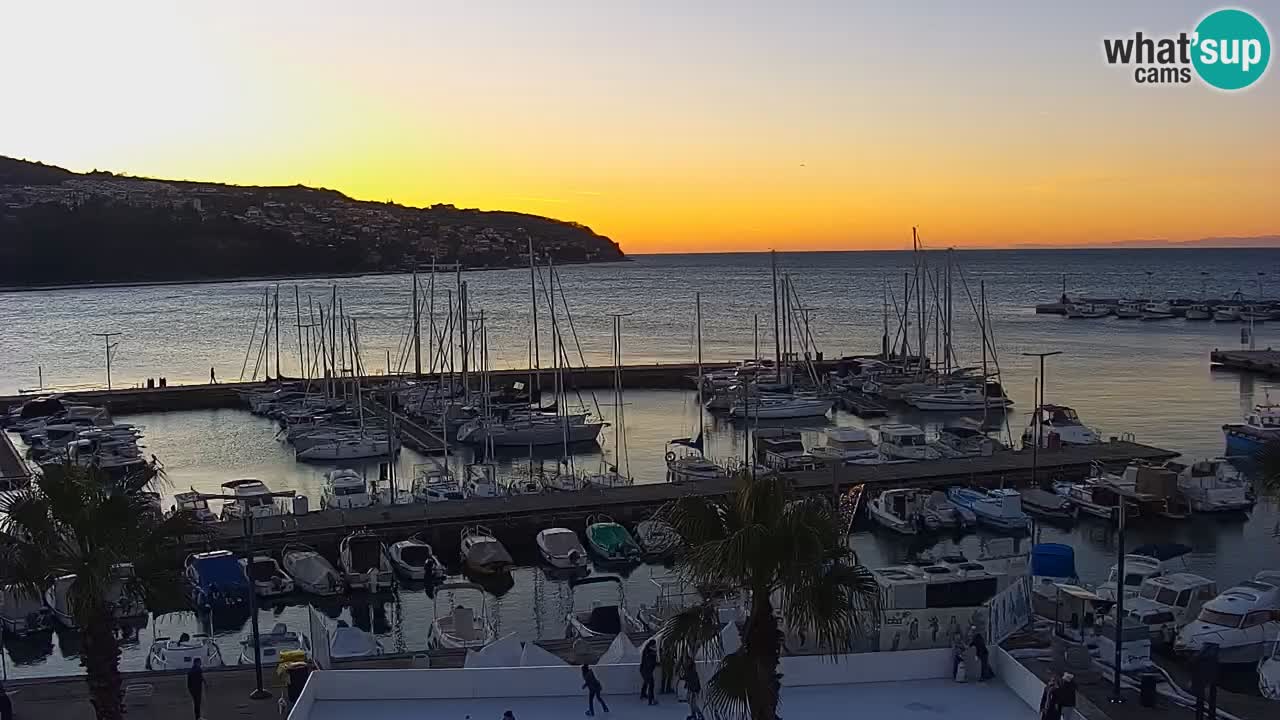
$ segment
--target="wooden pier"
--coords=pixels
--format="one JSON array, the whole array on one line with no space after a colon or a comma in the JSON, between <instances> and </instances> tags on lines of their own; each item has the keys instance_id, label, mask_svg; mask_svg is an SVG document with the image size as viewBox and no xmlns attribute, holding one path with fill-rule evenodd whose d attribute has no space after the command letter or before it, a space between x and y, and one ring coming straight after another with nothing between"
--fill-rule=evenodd
<instances>
[{"instance_id":1,"label":"wooden pier","mask_svg":"<svg viewBox=\"0 0 1280 720\"><path fill-rule=\"evenodd\" d=\"M533 547L533 538L540 529L560 526L583 530L588 515L606 513L619 522L632 523L645 519L666 503L686 495L721 496L732 490L733 479L681 484L652 483L621 487L492 498L477 498L436 503L380 506L344 511L332 510L259 519L247 545L256 550L274 550L292 542L331 548L353 530L367 527L391 542L419 532L425 534L444 557L455 557L461 527L479 522L490 527L513 552ZM996 451L992 456L880 465L837 465L786 475L800 491L828 493L863 483L871 490L910 486L937 487L959 484L993 487L1026 485L1032 480L1033 454L1028 451ZM1094 463L1117 467L1138 459L1157 463L1177 456L1176 452L1130 442L1118 441L1089 446L1080 446L1039 452L1037 477L1069 480L1084 478ZM216 524L210 537L192 544L189 549L221 548L240 549L247 547L241 522Z\"/></svg>"},{"instance_id":2,"label":"wooden pier","mask_svg":"<svg viewBox=\"0 0 1280 720\"><path fill-rule=\"evenodd\" d=\"M1211 367L1215 369L1224 369L1255 373L1270 376L1280 376L1280 351L1274 351L1269 348L1264 350L1246 350L1226 351L1215 349L1210 354Z\"/></svg>"}]
</instances>

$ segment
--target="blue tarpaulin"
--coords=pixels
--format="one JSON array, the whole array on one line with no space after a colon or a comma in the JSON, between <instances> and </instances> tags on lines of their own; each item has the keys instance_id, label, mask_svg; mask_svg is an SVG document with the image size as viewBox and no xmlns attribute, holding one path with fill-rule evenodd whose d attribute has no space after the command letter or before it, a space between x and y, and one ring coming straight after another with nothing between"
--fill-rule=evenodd
<instances>
[{"instance_id":1,"label":"blue tarpaulin","mask_svg":"<svg viewBox=\"0 0 1280 720\"><path fill-rule=\"evenodd\" d=\"M1057 578L1077 578L1074 562L1074 549L1069 545L1054 543L1041 543L1034 546L1031 553L1031 569L1034 576Z\"/></svg>"}]
</instances>

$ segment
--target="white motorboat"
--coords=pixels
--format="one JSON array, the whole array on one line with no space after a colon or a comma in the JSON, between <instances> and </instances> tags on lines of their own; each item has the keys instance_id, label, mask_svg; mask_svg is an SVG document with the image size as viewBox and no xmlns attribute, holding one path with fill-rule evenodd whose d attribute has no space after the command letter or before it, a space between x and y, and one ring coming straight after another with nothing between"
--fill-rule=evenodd
<instances>
[{"instance_id":1,"label":"white motorboat","mask_svg":"<svg viewBox=\"0 0 1280 720\"><path fill-rule=\"evenodd\" d=\"M1235 322L1241 319L1240 309L1229 306L1220 306L1213 309L1213 319L1217 322Z\"/></svg>"},{"instance_id":2,"label":"white motorboat","mask_svg":"<svg viewBox=\"0 0 1280 720\"><path fill-rule=\"evenodd\" d=\"M374 500L364 479L359 473L351 469L338 469L326 473L320 504L321 510L350 510L368 507L374 504Z\"/></svg>"},{"instance_id":3,"label":"white motorboat","mask_svg":"<svg viewBox=\"0 0 1280 720\"><path fill-rule=\"evenodd\" d=\"M1174 648L1180 654L1196 653L1207 643L1218 644L1219 662L1226 665L1240 665L1257 666L1280 639L1280 572L1265 571L1257 574L1254 578L1227 589L1204 605L1195 621L1188 624L1178 634Z\"/></svg>"},{"instance_id":4,"label":"white motorboat","mask_svg":"<svg viewBox=\"0 0 1280 720\"><path fill-rule=\"evenodd\" d=\"M623 633L642 632L645 628L626 608L622 582L621 578L610 575L571 580L569 585L572 596L572 608L566 619L566 637L586 639L604 637L614 637ZM610 597L601 598L599 592L586 592L606 587ZM584 596L590 604L581 603Z\"/></svg>"},{"instance_id":5,"label":"white motorboat","mask_svg":"<svg viewBox=\"0 0 1280 720\"><path fill-rule=\"evenodd\" d=\"M1002 395L990 395L982 387L965 386L961 388L914 392L907 395L905 399L908 404L925 411L948 411L1001 410L1012 405L1014 401Z\"/></svg>"},{"instance_id":6,"label":"white motorboat","mask_svg":"<svg viewBox=\"0 0 1280 720\"><path fill-rule=\"evenodd\" d=\"M292 593L295 588L295 583L278 561L267 555L255 555L250 559L240 558L239 563L245 575L250 581L257 596L264 598L273 598Z\"/></svg>"},{"instance_id":7,"label":"white motorboat","mask_svg":"<svg viewBox=\"0 0 1280 720\"><path fill-rule=\"evenodd\" d=\"M1142 313L1141 320L1148 321L1170 319L1175 317L1171 304L1167 302L1160 302L1156 303L1147 303L1142 306Z\"/></svg>"},{"instance_id":8,"label":"white motorboat","mask_svg":"<svg viewBox=\"0 0 1280 720\"><path fill-rule=\"evenodd\" d=\"M289 545L284 548L282 555L284 569L294 580L297 589L307 593L324 596L335 595L343 590L343 578L330 562L312 548L302 545Z\"/></svg>"},{"instance_id":9,"label":"white motorboat","mask_svg":"<svg viewBox=\"0 0 1280 720\"><path fill-rule=\"evenodd\" d=\"M971 528L977 524L977 517L974 512L953 502L947 498L946 493L940 490L929 491L921 506L926 528L932 529L936 528L951 530Z\"/></svg>"},{"instance_id":10,"label":"white motorboat","mask_svg":"<svg viewBox=\"0 0 1280 720\"><path fill-rule=\"evenodd\" d=\"M1003 445L979 428L956 425L941 427L937 432L937 438L933 445L944 458L989 457L998 449L1004 449Z\"/></svg>"},{"instance_id":11,"label":"white motorboat","mask_svg":"<svg viewBox=\"0 0 1280 720\"><path fill-rule=\"evenodd\" d=\"M914 535L926 529L920 507L922 503L919 490L909 489L890 489L871 499L867 504L868 515L878 524L886 528L902 534Z\"/></svg>"},{"instance_id":12,"label":"white motorboat","mask_svg":"<svg viewBox=\"0 0 1280 720\"><path fill-rule=\"evenodd\" d=\"M1096 476L1093 482L1074 483L1056 482L1053 486L1055 493L1067 500L1081 512L1105 520L1114 521L1116 507L1121 503L1121 496L1109 482L1098 482ZM1136 519L1139 513L1137 503L1126 503L1126 519Z\"/></svg>"},{"instance_id":13,"label":"white motorboat","mask_svg":"<svg viewBox=\"0 0 1280 720\"><path fill-rule=\"evenodd\" d=\"M273 666L279 661L282 653L293 651L301 651L308 660L312 655L310 641L305 634L289 630L285 623L276 623L269 632L259 634L260 659L264 667ZM239 665L251 665L255 663L253 638L251 632L240 641L242 649L238 659Z\"/></svg>"},{"instance_id":14,"label":"white motorboat","mask_svg":"<svg viewBox=\"0 0 1280 720\"><path fill-rule=\"evenodd\" d=\"M373 436L363 435L315 445L304 450L297 451L296 459L307 461L324 461L347 460L387 456L393 453L393 448L398 449L397 444L387 436Z\"/></svg>"},{"instance_id":15,"label":"white motorboat","mask_svg":"<svg viewBox=\"0 0 1280 720\"><path fill-rule=\"evenodd\" d=\"M940 453L928 444L923 430L916 426L904 424L883 424L875 428L879 436L879 447L882 455L889 459L918 460L931 460L941 458Z\"/></svg>"},{"instance_id":16,"label":"white motorboat","mask_svg":"<svg viewBox=\"0 0 1280 720\"><path fill-rule=\"evenodd\" d=\"M1136 596L1146 580L1186 569L1183 558L1193 550L1189 546L1177 543L1159 543L1139 546L1131 553L1125 555L1125 567L1124 590L1126 599ZM1115 601L1118 578L1118 565L1112 565L1106 581L1098 587L1097 594L1107 600Z\"/></svg>"},{"instance_id":17,"label":"white motorboat","mask_svg":"<svg viewBox=\"0 0 1280 720\"><path fill-rule=\"evenodd\" d=\"M13 586L0 588L0 630L13 636L22 637L48 629L52 624L52 615L38 595L31 595Z\"/></svg>"},{"instance_id":18,"label":"white motorboat","mask_svg":"<svg viewBox=\"0 0 1280 720\"><path fill-rule=\"evenodd\" d=\"M343 573L346 586L349 590L360 590L375 591L388 589L393 585L394 574L386 547L374 532L366 530L359 530L345 537L341 542L339 548L339 565Z\"/></svg>"},{"instance_id":19,"label":"white motorboat","mask_svg":"<svg viewBox=\"0 0 1280 720\"><path fill-rule=\"evenodd\" d=\"M1214 315L1214 309L1205 304L1194 304L1187 307L1184 313L1185 320L1196 321L1204 321L1212 319Z\"/></svg>"},{"instance_id":20,"label":"white motorboat","mask_svg":"<svg viewBox=\"0 0 1280 720\"><path fill-rule=\"evenodd\" d=\"M1270 700L1280 700L1280 642L1274 642L1272 646L1271 652L1260 662L1257 671L1259 678L1259 689L1262 696Z\"/></svg>"},{"instance_id":21,"label":"white motorboat","mask_svg":"<svg viewBox=\"0 0 1280 720\"><path fill-rule=\"evenodd\" d=\"M1091 319L1102 318L1108 316L1113 312L1111 306L1086 303L1071 303L1066 306L1065 313L1068 318L1075 319Z\"/></svg>"},{"instance_id":22,"label":"white motorboat","mask_svg":"<svg viewBox=\"0 0 1280 720\"><path fill-rule=\"evenodd\" d=\"M1240 308L1240 319L1245 322L1252 323L1257 323L1264 322L1272 318L1272 313L1270 309L1264 306L1252 305Z\"/></svg>"},{"instance_id":23,"label":"white motorboat","mask_svg":"<svg viewBox=\"0 0 1280 720\"><path fill-rule=\"evenodd\" d=\"M1218 595L1217 583L1212 580L1187 572L1176 572L1168 574L1149 577L1143 580L1136 596L1126 598L1125 604L1126 612L1149 626L1153 639L1164 644L1172 644L1179 630L1198 616L1203 605Z\"/></svg>"},{"instance_id":24,"label":"white motorboat","mask_svg":"<svg viewBox=\"0 0 1280 720\"><path fill-rule=\"evenodd\" d=\"M544 560L553 567L563 569L586 569L589 563L586 551L575 532L566 528L549 528L539 532L536 537L536 544Z\"/></svg>"},{"instance_id":25,"label":"white motorboat","mask_svg":"<svg viewBox=\"0 0 1280 720\"><path fill-rule=\"evenodd\" d=\"M1143 315L1143 309L1144 303L1133 301L1123 301L1116 306L1115 313L1116 317L1122 319L1140 319Z\"/></svg>"},{"instance_id":26,"label":"white motorboat","mask_svg":"<svg viewBox=\"0 0 1280 720\"><path fill-rule=\"evenodd\" d=\"M200 660L202 667L206 669L220 667L224 664L220 648L211 638L203 634L189 635L183 632L177 640L164 637L155 638L150 647L145 663L145 668L150 671L164 671L187 670L191 668L194 660Z\"/></svg>"},{"instance_id":27,"label":"white motorboat","mask_svg":"<svg viewBox=\"0 0 1280 720\"><path fill-rule=\"evenodd\" d=\"M131 621L147 617L147 610L141 598L133 594L129 589L135 571L132 563L120 563L113 566L113 581L106 593L107 599L118 621ZM54 579L49 588L45 591L43 600L57 623L68 629L77 629L70 596L77 579L76 574L67 574Z\"/></svg>"},{"instance_id":28,"label":"white motorboat","mask_svg":"<svg viewBox=\"0 0 1280 720\"><path fill-rule=\"evenodd\" d=\"M818 462L816 458L808 453L800 433L784 431L779 433L776 428L769 428L770 434L766 434L764 430L758 430L753 434L757 447L757 456L763 458L763 464L770 469L782 472L804 471L816 469Z\"/></svg>"},{"instance_id":29,"label":"white motorboat","mask_svg":"<svg viewBox=\"0 0 1280 720\"><path fill-rule=\"evenodd\" d=\"M1102 442L1099 433L1084 425L1080 420L1075 410L1067 406L1055 405L1044 405L1032 414L1028 427L1023 434L1023 448L1034 446L1037 419L1040 423L1041 447L1051 447L1054 442L1064 445L1092 445ZM1056 441L1050 436L1056 436Z\"/></svg>"},{"instance_id":30,"label":"white motorboat","mask_svg":"<svg viewBox=\"0 0 1280 720\"><path fill-rule=\"evenodd\" d=\"M405 579L416 581L437 581L445 577L446 569L442 562L437 558L431 545L417 535L411 538L393 543L388 550L389 559L396 572Z\"/></svg>"},{"instance_id":31,"label":"white motorboat","mask_svg":"<svg viewBox=\"0 0 1280 720\"><path fill-rule=\"evenodd\" d=\"M728 471L699 452L686 451L680 456L668 444L667 449L667 483L692 483L728 477Z\"/></svg>"},{"instance_id":32,"label":"white motorboat","mask_svg":"<svg viewBox=\"0 0 1280 720\"><path fill-rule=\"evenodd\" d=\"M189 513L198 523L210 523L217 522L219 518L209 507L207 499L200 493L194 490L187 492L174 494L174 511L178 513Z\"/></svg>"},{"instance_id":33,"label":"white motorboat","mask_svg":"<svg viewBox=\"0 0 1280 720\"><path fill-rule=\"evenodd\" d=\"M474 463L466 466L466 476L462 485L462 491L465 498L491 498L503 496L502 489L497 478L497 466L491 463Z\"/></svg>"},{"instance_id":34,"label":"white motorboat","mask_svg":"<svg viewBox=\"0 0 1280 720\"><path fill-rule=\"evenodd\" d=\"M436 465L431 465L416 472L411 487L411 493L415 502L432 503L465 499L463 493L457 480L447 468Z\"/></svg>"},{"instance_id":35,"label":"white motorboat","mask_svg":"<svg viewBox=\"0 0 1280 720\"><path fill-rule=\"evenodd\" d=\"M507 573L514 564L510 555L503 545L497 540L492 531L481 525L465 527L461 533L460 552L461 558L465 567L473 572L483 575L491 575Z\"/></svg>"},{"instance_id":36,"label":"white motorboat","mask_svg":"<svg viewBox=\"0 0 1280 720\"><path fill-rule=\"evenodd\" d=\"M854 463L859 460L872 461L880 459L880 450L872 440L870 435L865 429L848 427L825 429L824 436L824 444L816 446L809 451L812 456L821 460L848 463Z\"/></svg>"},{"instance_id":37,"label":"white motorboat","mask_svg":"<svg viewBox=\"0 0 1280 720\"><path fill-rule=\"evenodd\" d=\"M448 582L437 587L433 600L434 617L430 627L427 640L429 649L479 649L494 641L497 633L488 616L487 595L483 587L475 583L461 582ZM441 598L450 597L449 603L456 603L445 615L440 612ZM478 601L468 606L458 601L463 597L473 595Z\"/></svg>"},{"instance_id":38,"label":"white motorboat","mask_svg":"<svg viewBox=\"0 0 1280 720\"><path fill-rule=\"evenodd\" d=\"M1028 531L1030 527L1030 520L1021 507L1021 496L1016 490L1002 488L985 491L977 489L961 487L951 487L946 492L947 498L957 505L974 513L978 523L1001 531L1019 533Z\"/></svg>"},{"instance_id":39,"label":"white motorboat","mask_svg":"<svg viewBox=\"0 0 1280 720\"><path fill-rule=\"evenodd\" d=\"M814 397L761 395L743 402L735 402L730 409L730 415L735 418L746 419L787 419L826 416L835 404L833 400Z\"/></svg>"},{"instance_id":40,"label":"white motorboat","mask_svg":"<svg viewBox=\"0 0 1280 720\"><path fill-rule=\"evenodd\" d=\"M222 521L239 520L250 514L253 518L260 518L285 515L285 508L275 500L278 495L293 495L291 491L284 493L273 493L262 481L255 479L241 479L222 483L222 487L230 491L234 499L226 501L222 506L221 517Z\"/></svg>"},{"instance_id":41,"label":"white motorboat","mask_svg":"<svg viewBox=\"0 0 1280 720\"><path fill-rule=\"evenodd\" d=\"M1193 512L1211 513L1218 512L1236 512L1252 509L1256 500L1250 495L1248 480L1226 458L1218 457L1205 460L1199 460L1181 469L1177 481L1178 488L1189 504Z\"/></svg>"},{"instance_id":42,"label":"white motorboat","mask_svg":"<svg viewBox=\"0 0 1280 720\"><path fill-rule=\"evenodd\" d=\"M330 638L329 653L330 658L335 661L350 660L372 657L382 654L382 647L373 635L358 628L350 627L340 619Z\"/></svg>"}]
</instances>

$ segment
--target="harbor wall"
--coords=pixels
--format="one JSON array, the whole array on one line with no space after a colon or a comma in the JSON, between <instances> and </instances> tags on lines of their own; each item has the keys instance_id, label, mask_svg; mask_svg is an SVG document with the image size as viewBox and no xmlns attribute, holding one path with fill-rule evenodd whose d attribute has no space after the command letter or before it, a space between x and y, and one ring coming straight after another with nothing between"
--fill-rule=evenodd
<instances>
[{"instance_id":1,"label":"harbor wall","mask_svg":"<svg viewBox=\"0 0 1280 720\"><path fill-rule=\"evenodd\" d=\"M575 697L582 694L581 669L573 664L549 667L472 668L429 670L320 670L312 673L301 697L290 716L291 720L305 719L316 701L406 700L545 697ZM952 652L949 648L911 651L850 654L833 657L825 655L788 656L781 658L782 685L791 687L948 679L952 668ZM596 665L592 668L611 696L639 692L641 681L637 663ZM716 663L700 662L699 673L705 679L713 674Z\"/></svg>"}]
</instances>

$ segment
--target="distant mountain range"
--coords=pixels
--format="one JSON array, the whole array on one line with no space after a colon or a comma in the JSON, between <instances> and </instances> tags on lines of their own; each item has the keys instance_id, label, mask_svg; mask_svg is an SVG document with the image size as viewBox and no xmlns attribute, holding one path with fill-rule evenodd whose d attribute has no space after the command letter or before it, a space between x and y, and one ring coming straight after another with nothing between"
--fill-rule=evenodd
<instances>
[{"instance_id":1,"label":"distant mountain range","mask_svg":"<svg viewBox=\"0 0 1280 720\"><path fill-rule=\"evenodd\" d=\"M1190 240L1144 239L1073 245L1021 244L1016 247L1027 249L1105 249L1109 248L1122 249L1199 248L1280 248L1280 235L1265 235L1263 236L1228 237L1208 237Z\"/></svg>"},{"instance_id":2,"label":"distant mountain range","mask_svg":"<svg viewBox=\"0 0 1280 720\"><path fill-rule=\"evenodd\" d=\"M459 263L470 269L526 266L530 245L539 262L573 263L627 260L617 243L581 224L516 212L464 209L441 203L425 208L350 199L338 191L301 186L263 187L139 178L98 171L77 173L55 166L0 156L0 286L16 287L350 274L405 271L430 265Z\"/></svg>"}]
</instances>

